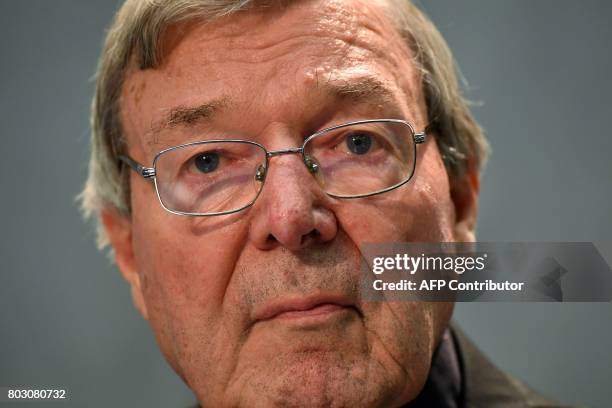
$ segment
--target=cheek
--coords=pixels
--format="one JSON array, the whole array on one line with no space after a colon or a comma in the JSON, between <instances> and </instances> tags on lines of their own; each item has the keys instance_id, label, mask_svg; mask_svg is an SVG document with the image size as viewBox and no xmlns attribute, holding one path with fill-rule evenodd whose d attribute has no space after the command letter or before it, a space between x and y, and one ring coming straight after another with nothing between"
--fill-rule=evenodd
<instances>
[{"instance_id":1,"label":"cheek","mask_svg":"<svg viewBox=\"0 0 612 408\"><path fill-rule=\"evenodd\" d=\"M349 200L339 203L335 211L341 226L357 245L366 242L444 242L452 240L452 223L454 211L450 195L447 173L437 151L434 140L420 151L414 176L407 184L387 193L360 200Z\"/></svg>"},{"instance_id":2,"label":"cheek","mask_svg":"<svg viewBox=\"0 0 612 408\"><path fill-rule=\"evenodd\" d=\"M133 237L135 256L143 293L149 316L149 320L164 355L179 374L193 378L190 367L209 367L212 373L214 363L205 359L218 354L218 344L212 339L223 338L220 343L228 344L243 323L244 316L235 316L231 319L224 319L224 298L240 249L245 230L242 223L227 217L222 225L212 224L219 221L209 219L181 217L168 213L160 207L155 196L136 190L133 194ZM225 355L223 361L230 361Z\"/></svg>"},{"instance_id":3,"label":"cheek","mask_svg":"<svg viewBox=\"0 0 612 408\"><path fill-rule=\"evenodd\" d=\"M245 228L235 218L227 217L223 219L183 217L172 214L164 210L159 203L153 186L133 182L132 200L133 214L132 218L134 254L141 275L148 284L144 287L148 301L165 302L178 306L196 304L206 299L207 309L221 304L223 294L238 254Z\"/></svg>"},{"instance_id":4,"label":"cheek","mask_svg":"<svg viewBox=\"0 0 612 408\"><path fill-rule=\"evenodd\" d=\"M149 222L134 230L135 255L140 275L147 284L142 287L147 305L154 306L159 313L153 313L153 318L159 317L167 319L169 324L186 324L193 317L207 318L213 316L219 316L223 305L224 297L237 257L237 249L241 246L236 244L239 231L230 232L225 230L200 236L190 236L184 223L189 221L177 218L158 222Z\"/></svg>"},{"instance_id":5,"label":"cheek","mask_svg":"<svg viewBox=\"0 0 612 408\"><path fill-rule=\"evenodd\" d=\"M452 303L437 302L433 303L421 302L394 302L386 301L365 304L363 310L365 318L364 322L371 351L371 358L379 365L385 367L385 381L392 383L401 395L400 400L412 400L422 388L426 380L430 366L430 362L438 340L447 324L452 311Z\"/></svg>"},{"instance_id":6,"label":"cheek","mask_svg":"<svg viewBox=\"0 0 612 408\"><path fill-rule=\"evenodd\" d=\"M362 200L340 202L335 210L342 228L356 245L366 242L443 242L452 240L452 228L453 210L447 174L433 141L422 148L414 178L409 183L392 192ZM426 378L433 350L452 313L452 303L398 302L375 302L364 305L365 324L374 359L380 362L380 366L389 367L389 380L400 378L405 379L404 398L415 397L409 394L421 389Z\"/></svg>"}]
</instances>

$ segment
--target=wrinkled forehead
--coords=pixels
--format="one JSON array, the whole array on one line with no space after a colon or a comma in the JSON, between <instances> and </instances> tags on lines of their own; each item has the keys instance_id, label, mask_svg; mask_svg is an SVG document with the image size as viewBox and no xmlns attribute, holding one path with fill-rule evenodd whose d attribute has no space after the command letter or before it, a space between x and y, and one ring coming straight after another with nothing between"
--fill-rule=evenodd
<instances>
[{"instance_id":1,"label":"wrinkled forehead","mask_svg":"<svg viewBox=\"0 0 612 408\"><path fill-rule=\"evenodd\" d=\"M162 125L169 112L176 106L202 106L203 101L214 101L216 105L232 105L236 108L252 105L254 100L275 104L285 104L278 96L280 88L283 95L292 98L296 111L303 109L305 92L319 92L331 94L339 90L357 97L362 93L371 93L378 98L373 102L382 102L386 99L401 99L407 102L412 117L418 116L416 110L422 103L419 77L411 62L411 52L378 2L351 0L329 1L296 1L282 7L268 7L242 11L208 22L196 20L171 25L160 38L161 63L159 67L143 71L134 69L127 75L122 94L122 119L125 125L137 129L137 133L147 133Z\"/></svg>"},{"instance_id":2,"label":"wrinkled forehead","mask_svg":"<svg viewBox=\"0 0 612 408\"><path fill-rule=\"evenodd\" d=\"M352 46L373 51L387 45L400 46L396 52L407 51L402 45L401 39L387 15L388 7L379 1L345 0L303 0L290 2L285 6L272 6L241 10L230 15L204 23L198 19L182 23L174 24L164 31L160 41L160 48L166 68L171 68L187 54L192 57L194 51L206 51L211 54L199 53L200 61L206 63L215 63L221 52L228 59L244 59L251 62L261 62L271 57L286 53L287 48L303 47L310 44L314 47L325 46L329 47L322 55L331 54L348 49ZM199 47L194 47L194 42L198 43Z\"/></svg>"}]
</instances>

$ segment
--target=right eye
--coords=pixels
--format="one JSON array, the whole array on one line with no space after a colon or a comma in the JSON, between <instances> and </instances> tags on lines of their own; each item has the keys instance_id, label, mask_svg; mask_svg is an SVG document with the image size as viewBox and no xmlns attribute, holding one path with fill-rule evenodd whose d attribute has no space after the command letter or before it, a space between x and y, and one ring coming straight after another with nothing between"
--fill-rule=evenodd
<instances>
[{"instance_id":1,"label":"right eye","mask_svg":"<svg viewBox=\"0 0 612 408\"><path fill-rule=\"evenodd\" d=\"M354 154L359 155L363 155L367 153L370 149L373 143L373 137L369 134L365 132L355 132L346 136L346 144L349 150Z\"/></svg>"},{"instance_id":2,"label":"right eye","mask_svg":"<svg viewBox=\"0 0 612 408\"><path fill-rule=\"evenodd\" d=\"M203 173L211 173L217 169L220 161L220 155L216 152L206 152L196 155L193 160L195 168L199 171Z\"/></svg>"}]
</instances>

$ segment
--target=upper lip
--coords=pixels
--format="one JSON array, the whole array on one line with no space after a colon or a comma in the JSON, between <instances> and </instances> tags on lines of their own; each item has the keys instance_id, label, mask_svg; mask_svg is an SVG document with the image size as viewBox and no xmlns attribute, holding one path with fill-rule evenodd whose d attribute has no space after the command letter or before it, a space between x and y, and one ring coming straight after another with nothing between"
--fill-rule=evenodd
<instances>
[{"instance_id":1,"label":"upper lip","mask_svg":"<svg viewBox=\"0 0 612 408\"><path fill-rule=\"evenodd\" d=\"M302 311L309 310L325 304L333 304L345 307L351 307L358 311L353 302L346 296L335 294L317 294L313 295L307 295L289 296L269 302L267 302L260 307L256 307L253 314L255 320L259 321L271 319L285 312Z\"/></svg>"}]
</instances>

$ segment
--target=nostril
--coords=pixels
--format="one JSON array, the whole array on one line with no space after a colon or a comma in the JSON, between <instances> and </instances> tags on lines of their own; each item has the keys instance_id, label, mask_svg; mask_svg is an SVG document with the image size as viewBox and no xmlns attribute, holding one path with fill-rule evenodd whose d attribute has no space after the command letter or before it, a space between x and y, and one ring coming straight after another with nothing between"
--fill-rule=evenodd
<instances>
[{"instance_id":1,"label":"nostril","mask_svg":"<svg viewBox=\"0 0 612 408\"><path fill-rule=\"evenodd\" d=\"M312 242L319 240L321 235L317 229L314 229L307 234L303 234L300 238L300 246L304 246ZM266 247L272 247L279 243L279 240L272 234L268 234L266 241Z\"/></svg>"},{"instance_id":2,"label":"nostril","mask_svg":"<svg viewBox=\"0 0 612 408\"><path fill-rule=\"evenodd\" d=\"M300 243L303 245L305 244L307 240L311 239L312 240L318 240L320 236L320 232L316 229L313 229L313 230L306 234L302 235Z\"/></svg>"}]
</instances>

